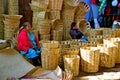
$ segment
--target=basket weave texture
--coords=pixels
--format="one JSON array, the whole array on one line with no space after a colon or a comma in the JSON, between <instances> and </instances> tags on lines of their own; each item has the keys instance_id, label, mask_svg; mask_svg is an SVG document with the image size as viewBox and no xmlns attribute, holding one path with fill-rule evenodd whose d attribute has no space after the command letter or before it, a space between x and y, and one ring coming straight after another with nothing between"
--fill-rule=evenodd
<instances>
[{"instance_id":1,"label":"basket weave texture","mask_svg":"<svg viewBox=\"0 0 120 80\"><path fill-rule=\"evenodd\" d=\"M80 61L80 56L76 55L64 55L63 59L64 57L64 62L65 70L66 72L70 72L73 73L73 76L78 76L79 75L79 71Z\"/></svg>"},{"instance_id":2,"label":"basket weave texture","mask_svg":"<svg viewBox=\"0 0 120 80\"><path fill-rule=\"evenodd\" d=\"M98 72L99 68L99 64L100 54L99 49L96 47L92 47L88 46L90 47L81 47L80 49L81 61L81 65L82 69L81 67L82 71L89 72Z\"/></svg>"}]
</instances>

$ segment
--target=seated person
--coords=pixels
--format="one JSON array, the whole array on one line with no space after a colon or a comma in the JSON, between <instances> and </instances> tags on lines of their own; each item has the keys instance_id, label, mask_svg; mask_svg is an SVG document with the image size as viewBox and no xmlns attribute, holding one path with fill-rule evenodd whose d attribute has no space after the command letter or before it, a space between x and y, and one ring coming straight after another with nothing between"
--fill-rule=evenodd
<instances>
[{"instance_id":1,"label":"seated person","mask_svg":"<svg viewBox=\"0 0 120 80\"><path fill-rule=\"evenodd\" d=\"M87 38L83 36L83 34L78 28L76 22L72 22L71 27L70 34L73 40L74 39L79 39L83 41L83 42L87 42L89 40Z\"/></svg>"},{"instance_id":2,"label":"seated person","mask_svg":"<svg viewBox=\"0 0 120 80\"><path fill-rule=\"evenodd\" d=\"M41 64L41 54L42 50L39 43L39 40L37 39L32 31L32 30L31 26L29 22L25 22L21 28L18 35L18 45L17 43L18 48L19 52L20 50L20 54L24 55L25 57L31 59L33 63L34 66L40 66Z\"/></svg>"}]
</instances>

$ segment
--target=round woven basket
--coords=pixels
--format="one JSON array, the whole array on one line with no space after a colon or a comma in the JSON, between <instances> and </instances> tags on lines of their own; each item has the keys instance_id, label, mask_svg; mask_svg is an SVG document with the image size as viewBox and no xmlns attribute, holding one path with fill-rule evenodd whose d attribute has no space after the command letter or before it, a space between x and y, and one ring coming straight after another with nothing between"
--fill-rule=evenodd
<instances>
[{"instance_id":1,"label":"round woven basket","mask_svg":"<svg viewBox=\"0 0 120 80\"><path fill-rule=\"evenodd\" d=\"M70 72L73 73L73 76L78 76L79 74L80 60L80 56L76 55L64 55L63 59L64 57L64 62L65 70L66 72Z\"/></svg>"},{"instance_id":2,"label":"round woven basket","mask_svg":"<svg viewBox=\"0 0 120 80\"><path fill-rule=\"evenodd\" d=\"M88 3L82 2L81 1L77 7L76 11L76 15L80 15L84 16L90 9L90 7L86 4Z\"/></svg>"},{"instance_id":3,"label":"round woven basket","mask_svg":"<svg viewBox=\"0 0 120 80\"><path fill-rule=\"evenodd\" d=\"M63 34L63 30L52 30L51 39L54 40L58 41L62 41Z\"/></svg>"},{"instance_id":4,"label":"round woven basket","mask_svg":"<svg viewBox=\"0 0 120 80\"><path fill-rule=\"evenodd\" d=\"M38 29L39 34L45 35L46 33L46 35L50 33L50 27L48 26L49 27L45 26L39 26Z\"/></svg>"},{"instance_id":5,"label":"round woven basket","mask_svg":"<svg viewBox=\"0 0 120 80\"><path fill-rule=\"evenodd\" d=\"M55 49L58 48L59 42L57 41L45 41L42 43L42 47L45 48Z\"/></svg>"},{"instance_id":6,"label":"round woven basket","mask_svg":"<svg viewBox=\"0 0 120 80\"><path fill-rule=\"evenodd\" d=\"M22 15L4 15L5 19L6 21L6 19L15 20L17 21L21 19L22 17Z\"/></svg>"},{"instance_id":7,"label":"round woven basket","mask_svg":"<svg viewBox=\"0 0 120 80\"><path fill-rule=\"evenodd\" d=\"M49 19L53 20L54 19L60 19L60 15L61 15L59 10L51 10L49 15Z\"/></svg>"},{"instance_id":8,"label":"round woven basket","mask_svg":"<svg viewBox=\"0 0 120 80\"><path fill-rule=\"evenodd\" d=\"M117 48L113 47L107 47L102 44L98 44L97 46L100 50L100 66L108 68L111 68L115 66L115 64L116 52Z\"/></svg>"},{"instance_id":9,"label":"round woven basket","mask_svg":"<svg viewBox=\"0 0 120 80\"><path fill-rule=\"evenodd\" d=\"M63 0L49 0L49 4L48 8L52 10L61 10L62 8Z\"/></svg>"},{"instance_id":10,"label":"round woven basket","mask_svg":"<svg viewBox=\"0 0 120 80\"><path fill-rule=\"evenodd\" d=\"M14 21L10 20L7 20L3 21L5 26L18 27L19 27L20 21Z\"/></svg>"},{"instance_id":11,"label":"round woven basket","mask_svg":"<svg viewBox=\"0 0 120 80\"><path fill-rule=\"evenodd\" d=\"M53 70L56 69L59 63L59 48L54 49L42 48L42 55L41 53L42 61L42 68L49 70Z\"/></svg>"},{"instance_id":12,"label":"round woven basket","mask_svg":"<svg viewBox=\"0 0 120 80\"><path fill-rule=\"evenodd\" d=\"M85 19L83 19L79 21L78 24L81 32L84 34L88 31L87 30L90 26L89 22Z\"/></svg>"},{"instance_id":13,"label":"round woven basket","mask_svg":"<svg viewBox=\"0 0 120 80\"><path fill-rule=\"evenodd\" d=\"M56 19L52 20L52 30L63 30L63 22L59 19Z\"/></svg>"},{"instance_id":14,"label":"round woven basket","mask_svg":"<svg viewBox=\"0 0 120 80\"><path fill-rule=\"evenodd\" d=\"M79 0L64 0L63 3L64 1L63 6L66 10L67 9L73 8L78 6L79 4Z\"/></svg>"},{"instance_id":15,"label":"round woven basket","mask_svg":"<svg viewBox=\"0 0 120 80\"><path fill-rule=\"evenodd\" d=\"M46 19L47 17L47 12L45 11L35 12L34 10L33 15L33 17L36 18Z\"/></svg>"},{"instance_id":16,"label":"round woven basket","mask_svg":"<svg viewBox=\"0 0 120 80\"><path fill-rule=\"evenodd\" d=\"M49 2L49 0L41 0L37 1L31 1L31 4L30 5L32 10L35 11L46 10L48 6Z\"/></svg>"},{"instance_id":17,"label":"round woven basket","mask_svg":"<svg viewBox=\"0 0 120 80\"><path fill-rule=\"evenodd\" d=\"M81 61L81 65L82 69L81 67L82 71L88 72L92 73L90 72L98 72L99 68L99 64L100 54L99 49L96 47L92 47L88 46L90 47L81 47L80 49Z\"/></svg>"}]
</instances>

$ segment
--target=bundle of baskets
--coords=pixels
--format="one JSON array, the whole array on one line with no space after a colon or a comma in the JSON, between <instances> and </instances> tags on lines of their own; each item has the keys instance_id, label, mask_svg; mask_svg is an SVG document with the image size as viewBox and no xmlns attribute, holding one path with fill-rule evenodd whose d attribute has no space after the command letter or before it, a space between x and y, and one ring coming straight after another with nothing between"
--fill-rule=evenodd
<instances>
[{"instance_id":1,"label":"bundle of baskets","mask_svg":"<svg viewBox=\"0 0 120 80\"><path fill-rule=\"evenodd\" d=\"M54 41L46 41L42 43L42 55L41 53L42 61L42 68L50 70L56 69L59 63L59 51L60 51L58 47L58 42Z\"/></svg>"},{"instance_id":2,"label":"bundle of baskets","mask_svg":"<svg viewBox=\"0 0 120 80\"><path fill-rule=\"evenodd\" d=\"M49 4L48 8L52 10L61 10L62 8L63 0L49 0Z\"/></svg>"}]
</instances>

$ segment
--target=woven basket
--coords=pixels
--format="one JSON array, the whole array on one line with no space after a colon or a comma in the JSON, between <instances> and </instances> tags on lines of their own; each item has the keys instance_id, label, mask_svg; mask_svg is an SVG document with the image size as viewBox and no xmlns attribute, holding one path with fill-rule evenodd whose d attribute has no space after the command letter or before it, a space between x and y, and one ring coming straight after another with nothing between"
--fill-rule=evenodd
<instances>
[{"instance_id":1,"label":"woven basket","mask_svg":"<svg viewBox=\"0 0 120 80\"><path fill-rule=\"evenodd\" d=\"M42 47L45 48L55 49L58 48L59 42L57 41L46 41L42 43Z\"/></svg>"},{"instance_id":2,"label":"woven basket","mask_svg":"<svg viewBox=\"0 0 120 80\"><path fill-rule=\"evenodd\" d=\"M20 21L16 21L16 22L11 20L7 21L6 19L5 21L3 21L5 26L10 26L15 27L19 27Z\"/></svg>"},{"instance_id":3,"label":"woven basket","mask_svg":"<svg viewBox=\"0 0 120 80\"><path fill-rule=\"evenodd\" d=\"M56 19L52 20L52 30L63 30L63 22L59 19Z\"/></svg>"},{"instance_id":4,"label":"woven basket","mask_svg":"<svg viewBox=\"0 0 120 80\"><path fill-rule=\"evenodd\" d=\"M46 25L50 26L51 25L50 20L46 19L44 19L38 18L38 21L39 25L45 25L48 26Z\"/></svg>"},{"instance_id":5,"label":"woven basket","mask_svg":"<svg viewBox=\"0 0 120 80\"><path fill-rule=\"evenodd\" d=\"M66 55L62 58L64 58L64 62L65 70L66 72L70 72L73 73L73 76L78 76L79 75L79 71L80 61L80 56L76 55Z\"/></svg>"},{"instance_id":6,"label":"woven basket","mask_svg":"<svg viewBox=\"0 0 120 80\"><path fill-rule=\"evenodd\" d=\"M87 5L87 3L84 2L80 2L76 10L78 11L76 12L77 14L82 15L84 16L90 10L90 7ZM78 9L78 10L77 9ZM80 11L79 11L80 10Z\"/></svg>"},{"instance_id":7,"label":"woven basket","mask_svg":"<svg viewBox=\"0 0 120 80\"><path fill-rule=\"evenodd\" d=\"M49 0L49 4L48 8L52 10L61 10L62 8L63 0Z\"/></svg>"},{"instance_id":8,"label":"woven basket","mask_svg":"<svg viewBox=\"0 0 120 80\"><path fill-rule=\"evenodd\" d=\"M58 31L56 30L52 30L51 39L54 40L58 41L62 41L63 34L63 30L58 30Z\"/></svg>"},{"instance_id":9,"label":"woven basket","mask_svg":"<svg viewBox=\"0 0 120 80\"><path fill-rule=\"evenodd\" d=\"M116 48L117 52L116 50L116 56L115 59L116 57L115 61L116 63L120 63L120 48L119 50L120 46L120 41L116 42L113 43Z\"/></svg>"},{"instance_id":10,"label":"woven basket","mask_svg":"<svg viewBox=\"0 0 120 80\"><path fill-rule=\"evenodd\" d=\"M90 42L103 43L103 36L101 35L98 35L94 36L88 37L88 41Z\"/></svg>"},{"instance_id":11,"label":"woven basket","mask_svg":"<svg viewBox=\"0 0 120 80\"><path fill-rule=\"evenodd\" d=\"M50 27L48 26L39 26L38 28L39 34L41 34L46 35L50 33Z\"/></svg>"},{"instance_id":12,"label":"woven basket","mask_svg":"<svg viewBox=\"0 0 120 80\"><path fill-rule=\"evenodd\" d=\"M98 49L96 48L98 47L81 47L80 49L81 61L81 65L82 69L81 67L82 71L89 72L98 72L99 68L99 63L100 53Z\"/></svg>"},{"instance_id":13,"label":"woven basket","mask_svg":"<svg viewBox=\"0 0 120 80\"><path fill-rule=\"evenodd\" d=\"M41 53L42 61L42 68L50 70L52 70L56 69L59 63L59 48L54 49L42 48L42 55Z\"/></svg>"},{"instance_id":14,"label":"woven basket","mask_svg":"<svg viewBox=\"0 0 120 80\"><path fill-rule=\"evenodd\" d=\"M50 34L41 34L40 36L40 40L48 40L49 42L50 38Z\"/></svg>"},{"instance_id":15,"label":"woven basket","mask_svg":"<svg viewBox=\"0 0 120 80\"><path fill-rule=\"evenodd\" d=\"M98 44L100 45L97 45L100 50L100 66L108 68L111 68L115 66L115 64L116 52L117 48L113 47L107 47L102 44Z\"/></svg>"},{"instance_id":16,"label":"woven basket","mask_svg":"<svg viewBox=\"0 0 120 80\"><path fill-rule=\"evenodd\" d=\"M79 26L80 29L83 34L85 34L87 31L87 27L88 29L90 25L89 22L85 19L83 19L78 22Z\"/></svg>"},{"instance_id":17,"label":"woven basket","mask_svg":"<svg viewBox=\"0 0 120 80\"><path fill-rule=\"evenodd\" d=\"M63 8L65 9L69 9L77 7L79 5L79 1L77 0L64 0L63 3Z\"/></svg>"},{"instance_id":18,"label":"woven basket","mask_svg":"<svg viewBox=\"0 0 120 80\"><path fill-rule=\"evenodd\" d=\"M5 19L6 21L6 19L15 20L17 21L21 19L22 17L22 15L4 15Z\"/></svg>"},{"instance_id":19,"label":"woven basket","mask_svg":"<svg viewBox=\"0 0 120 80\"><path fill-rule=\"evenodd\" d=\"M37 18L46 19L47 17L48 16L46 11L35 12L34 10L33 15L33 17Z\"/></svg>"},{"instance_id":20,"label":"woven basket","mask_svg":"<svg viewBox=\"0 0 120 80\"><path fill-rule=\"evenodd\" d=\"M54 19L60 19L61 18L60 13L60 11L58 10L51 10L49 14L49 19L53 20Z\"/></svg>"},{"instance_id":21,"label":"woven basket","mask_svg":"<svg viewBox=\"0 0 120 80\"><path fill-rule=\"evenodd\" d=\"M42 10L46 10L48 6L49 0L40 0L38 1L31 1L31 4L30 5L33 11L40 11L42 8Z\"/></svg>"},{"instance_id":22,"label":"woven basket","mask_svg":"<svg viewBox=\"0 0 120 80\"><path fill-rule=\"evenodd\" d=\"M120 29L115 29L113 30L112 31L113 35L115 35L115 37L120 37Z\"/></svg>"}]
</instances>

